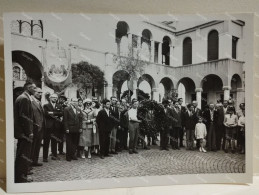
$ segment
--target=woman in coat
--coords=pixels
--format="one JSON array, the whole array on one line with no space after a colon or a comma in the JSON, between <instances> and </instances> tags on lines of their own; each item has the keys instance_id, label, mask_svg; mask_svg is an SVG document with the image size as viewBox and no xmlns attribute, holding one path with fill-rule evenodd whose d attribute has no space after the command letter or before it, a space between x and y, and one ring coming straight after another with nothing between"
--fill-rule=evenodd
<instances>
[{"instance_id":1,"label":"woman in coat","mask_svg":"<svg viewBox=\"0 0 259 195\"><path fill-rule=\"evenodd\" d=\"M83 148L80 153L81 153L81 158L85 159L85 150L87 146L88 152L88 158L91 159L91 150L93 139L93 123L95 122L94 111L91 107L92 103L93 102L89 99L86 99L84 106L84 110L82 112L82 132L80 135L79 146L83 147Z\"/></svg>"}]
</instances>

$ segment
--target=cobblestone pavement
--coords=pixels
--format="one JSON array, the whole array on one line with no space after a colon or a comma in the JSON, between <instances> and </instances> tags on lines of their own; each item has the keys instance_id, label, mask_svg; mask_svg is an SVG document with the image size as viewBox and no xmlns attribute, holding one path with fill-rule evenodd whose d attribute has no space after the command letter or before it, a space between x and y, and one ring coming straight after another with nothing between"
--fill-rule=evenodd
<instances>
[{"instance_id":1,"label":"cobblestone pavement","mask_svg":"<svg viewBox=\"0 0 259 195\"><path fill-rule=\"evenodd\" d=\"M202 153L198 151L188 151L183 148L180 150L175 150L163 151L159 150L158 146L152 146L152 150L147 150L139 149L139 154L129 154L126 150L112 157L108 157L104 159L101 159L97 156L92 156L92 159L85 159L73 160L69 162L65 160L65 156L60 155L61 160L52 160L49 158L49 163L44 163L42 167L34 167L33 170L34 174L32 175L35 182L59 181L72 180L81 180L101 178L137 177L142 176L165 175L188 174L217 173L241 173L245 172L245 155L226 153L222 151ZM42 158L38 161L42 163Z\"/></svg>"}]
</instances>

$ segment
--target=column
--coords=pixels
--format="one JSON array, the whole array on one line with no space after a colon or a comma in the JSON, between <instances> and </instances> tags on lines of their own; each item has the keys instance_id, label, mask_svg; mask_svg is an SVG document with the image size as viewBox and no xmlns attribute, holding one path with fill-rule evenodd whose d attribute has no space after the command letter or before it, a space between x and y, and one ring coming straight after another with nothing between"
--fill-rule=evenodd
<instances>
[{"instance_id":1,"label":"column","mask_svg":"<svg viewBox=\"0 0 259 195\"><path fill-rule=\"evenodd\" d=\"M155 41L153 40L151 40L151 44L150 55L150 61L153 62L154 62L154 57L155 53L154 55L155 47Z\"/></svg>"},{"instance_id":2,"label":"column","mask_svg":"<svg viewBox=\"0 0 259 195\"><path fill-rule=\"evenodd\" d=\"M169 48L170 46L169 60L169 66L173 66L173 60L174 58L173 53L174 47L170 45Z\"/></svg>"},{"instance_id":3,"label":"column","mask_svg":"<svg viewBox=\"0 0 259 195\"><path fill-rule=\"evenodd\" d=\"M141 36L138 36L137 39L137 46L140 51L141 48Z\"/></svg>"},{"instance_id":4,"label":"column","mask_svg":"<svg viewBox=\"0 0 259 195\"><path fill-rule=\"evenodd\" d=\"M159 101L159 89L157 88L153 88L152 91L153 96L153 100L157 101L158 103Z\"/></svg>"},{"instance_id":5,"label":"column","mask_svg":"<svg viewBox=\"0 0 259 195\"><path fill-rule=\"evenodd\" d=\"M160 41L158 44L158 63L161 64L162 64L162 44Z\"/></svg>"},{"instance_id":6,"label":"column","mask_svg":"<svg viewBox=\"0 0 259 195\"><path fill-rule=\"evenodd\" d=\"M131 51L132 53L132 34L130 33L128 33L128 47Z\"/></svg>"},{"instance_id":7,"label":"column","mask_svg":"<svg viewBox=\"0 0 259 195\"><path fill-rule=\"evenodd\" d=\"M196 95L196 100L198 104L198 106L197 107L201 109L202 97L202 93L203 89L201 88L197 88L195 89Z\"/></svg>"},{"instance_id":8,"label":"column","mask_svg":"<svg viewBox=\"0 0 259 195\"><path fill-rule=\"evenodd\" d=\"M230 92L231 88L230 86L223 86L224 94L224 100L229 100L230 96Z\"/></svg>"},{"instance_id":9,"label":"column","mask_svg":"<svg viewBox=\"0 0 259 195\"><path fill-rule=\"evenodd\" d=\"M133 95L131 96L131 100L134 98L138 99L137 98L137 81L135 80L133 80L133 88L132 92L133 90Z\"/></svg>"},{"instance_id":10,"label":"column","mask_svg":"<svg viewBox=\"0 0 259 195\"><path fill-rule=\"evenodd\" d=\"M109 83L108 82L106 89L106 93L105 96L106 94L105 98L107 99L111 99L110 98L113 94L113 85Z\"/></svg>"}]
</instances>

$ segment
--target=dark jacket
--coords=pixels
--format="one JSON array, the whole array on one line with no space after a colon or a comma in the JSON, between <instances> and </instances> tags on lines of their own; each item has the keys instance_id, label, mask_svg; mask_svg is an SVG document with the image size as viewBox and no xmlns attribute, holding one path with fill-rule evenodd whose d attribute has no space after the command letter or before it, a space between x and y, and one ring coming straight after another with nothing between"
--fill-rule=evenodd
<instances>
[{"instance_id":1,"label":"dark jacket","mask_svg":"<svg viewBox=\"0 0 259 195\"><path fill-rule=\"evenodd\" d=\"M172 108L172 120L171 118L172 122L172 127L182 127L182 112L180 111L177 113L175 109L176 108Z\"/></svg>"},{"instance_id":2,"label":"dark jacket","mask_svg":"<svg viewBox=\"0 0 259 195\"><path fill-rule=\"evenodd\" d=\"M82 115L81 110L76 108L76 114L73 110L71 106L67 106L69 107L64 108L64 127L65 131L68 130L69 130L69 133L79 133L79 129L83 128L82 127Z\"/></svg>"},{"instance_id":3,"label":"dark jacket","mask_svg":"<svg viewBox=\"0 0 259 195\"><path fill-rule=\"evenodd\" d=\"M201 109L200 109L196 107L194 112L195 118L195 124L197 124L200 116L201 117L202 117L202 113Z\"/></svg>"},{"instance_id":4,"label":"dark jacket","mask_svg":"<svg viewBox=\"0 0 259 195\"><path fill-rule=\"evenodd\" d=\"M193 114L190 116L188 111L186 111L183 115L183 122L182 120L183 128L184 126L186 130L193 130L195 129L196 121L196 117L195 113L191 113Z\"/></svg>"},{"instance_id":5,"label":"dark jacket","mask_svg":"<svg viewBox=\"0 0 259 195\"><path fill-rule=\"evenodd\" d=\"M33 112L31 100L28 94L24 92L16 99L14 107L14 137L17 139L24 138L24 136L28 137L31 134L33 134Z\"/></svg>"},{"instance_id":6,"label":"dark jacket","mask_svg":"<svg viewBox=\"0 0 259 195\"><path fill-rule=\"evenodd\" d=\"M44 113L43 106L42 108L41 102L37 101L38 100L33 100L32 102L32 106L34 118L33 124L34 126L33 130L34 135L41 133L43 133L45 128L46 123Z\"/></svg>"},{"instance_id":7,"label":"dark jacket","mask_svg":"<svg viewBox=\"0 0 259 195\"><path fill-rule=\"evenodd\" d=\"M173 120L172 120L173 118L172 109L168 107L166 109L166 112L164 108L163 109L163 113L162 111L161 117L162 121L160 121L164 124L162 124L164 128L169 129L171 129L173 126Z\"/></svg>"},{"instance_id":8,"label":"dark jacket","mask_svg":"<svg viewBox=\"0 0 259 195\"><path fill-rule=\"evenodd\" d=\"M62 106L56 103L55 107L54 109L51 103L48 103L43 106L45 114L46 122L46 128L48 129L60 131L60 129L62 125L62 120L59 118L63 116L62 107ZM48 113L50 112L53 112L53 114Z\"/></svg>"},{"instance_id":9,"label":"dark jacket","mask_svg":"<svg viewBox=\"0 0 259 195\"><path fill-rule=\"evenodd\" d=\"M97 116L96 118L96 122L98 126L99 130L99 132L103 132L107 131L108 132L112 130L113 126L111 118L109 117L104 109L103 109L99 111Z\"/></svg>"},{"instance_id":10,"label":"dark jacket","mask_svg":"<svg viewBox=\"0 0 259 195\"><path fill-rule=\"evenodd\" d=\"M219 125L223 125L224 121L225 115L223 108L224 107L221 107L217 109L217 115L218 117L216 122L217 124L217 125L221 126Z\"/></svg>"},{"instance_id":11,"label":"dark jacket","mask_svg":"<svg viewBox=\"0 0 259 195\"><path fill-rule=\"evenodd\" d=\"M118 107L114 106L116 107L111 106L110 108L110 112L111 124L113 127L117 127L118 126L120 122L119 115L119 111ZM114 111L113 109L114 107Z\"/></svg>"},{"instance_id":12,"label":"dark jacket","mask_svg":"<svg viewBox=\"0 0 259 195\"><path fill-rule=\"evenodd\" d=\"M207 130L208 129L209 125L212 121L211 120L210 111L211 110L207 109L203 112L203 117L205 125L207 126ZM214 111L213 118L213 124L216 124L217 122L218 117L218 113L215 109Z\"/></svg>"}]
</instances>

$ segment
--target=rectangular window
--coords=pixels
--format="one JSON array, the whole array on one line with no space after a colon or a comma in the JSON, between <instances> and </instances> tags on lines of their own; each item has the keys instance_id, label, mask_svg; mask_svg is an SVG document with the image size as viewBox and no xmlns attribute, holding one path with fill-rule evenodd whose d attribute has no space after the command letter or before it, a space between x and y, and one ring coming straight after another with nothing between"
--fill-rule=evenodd
<instances>
[{"instance_id":1,"label":"rectangular window","mask_svg":"<svg viewBox=\"0 0 259 195\"><path fill-rule=\"evenodd\" d=\"M157 63L158 63L158 51L159 43L157 42L155 42L155 46L154 53L155 51L154 56L154 62Z\"/></svg>"},{"instance_id":2,"label":"rectangular window","mask_svg":"<svg viewBox=\"0 0 259 195\"><path fill-rule=\"evenodd\" d=\"M232 36L232 58L235 59L237 58L237 44L238 38L234 36Z\"/></svg>"}]
</instances>

